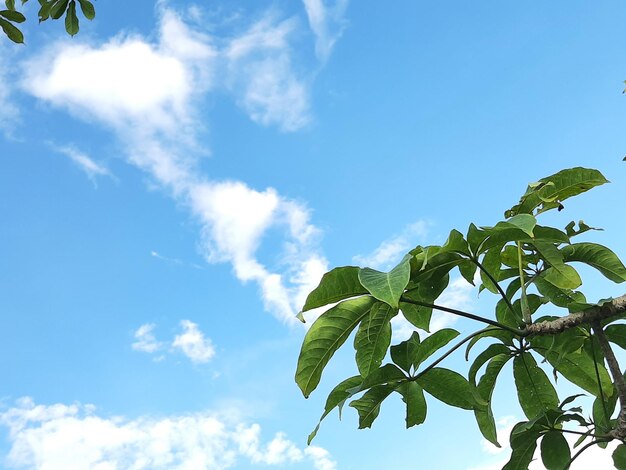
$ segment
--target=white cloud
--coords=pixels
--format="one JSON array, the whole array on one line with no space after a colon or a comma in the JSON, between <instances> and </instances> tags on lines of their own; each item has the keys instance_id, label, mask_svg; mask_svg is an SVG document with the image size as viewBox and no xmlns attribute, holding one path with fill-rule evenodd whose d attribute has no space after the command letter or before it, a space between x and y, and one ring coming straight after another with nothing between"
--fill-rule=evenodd
<instances>
[{"instance_id":1,"label":"white cloud","mask_svg":"<svg viewBox=\"0 0 626 470\"><path fill-rule=\"evenodd\" d=\"M134 333L135 342L133 342L131 346L133 350L149 353L155 353L163 348L163 343L157 341L153 333L156 324L143 324Z\"/></svg>"},{"instance_id":2,"label":"white cloud","mask_svg":"<svg viewBox=\"0 0 626 470\"><path fill-rule=\"evenodd\" d=\"M392 267L395 263L399 262L402 256L417 245L419 241L424 239L428 233L428 224L424 221L419 220L405 227L400 234L394 236L389 239L384 241L373 251L366 255L357 255L352 259L358 265L371 267L377 269L387 269Z\"/></svg>"},{"instance_id":3,"label":"white cloud","mask_svg":"<svg viewBox=\"0 0 626 470\"><path fill-rule=\"evenodd\" d=\"M66 156L83 171L92 182L96 185L96 177L101 176L114 177L110 170L103 165L94 161L91 157L72 146L53 146L54 149L60 153Z\"/></svg>"},{"instance_id":4,"label":"white cloud","mask_svg":"<svg viewBox=\"0 0 626 470\"><path fill-rule=\"evenodd\" d=\"M111 128L124 145L129 162L145 171L178 202L186 206L201 223L205 254L209 262L229 262L239 280L256 282L260 289L266 309L285 322L294 322L305 289L315 286L326 266L326 260L317 251L318 229L310 223L310 213L304 205L282 196L273 188L257 190L240 181L213 181L201 174L197 162L200 155L207 152L200 142L204 129L196 117L199 112L198 105L206 94L224 88L234 94L236 100L257 122L284 130L295 130L309 121L308 84L293 72L289 40L297 24L295 19L280 21L268 14L238 36L219 40L193 30L168 8L160 8L162 16L157 41L151 42L140 36L118 36L100 45L61 41L25 64L23 88L38 98L55 106L66 109L79 118L98 121ZM267 266L260 261L257 252L269 229L279 229L284 251L275 267ZM216 83L217 77L223 77L226 83Z\"/></svg>"},{"instance_id":5,"label":"white cloud","mask_svg":"<svg viewBox=\"0 0 626 470\"><path fill-rule=\"evenodd\" d=\"M121 417L108 418L96 415L94 406L75 404L36 405L31 398L22 398L15 406L0 414L0 423L8 428L10 448L6 462L12 468L34 468L40 470L81 470L86 469L105 470L119 468L135 469L174 469L220 470L230 468L243 461L252 466L290 465L308 459L313 467L319 470L336 470L336 465L325 449L314 447L301 450L282 433L278 433L266 444L261 443L261 427L257 424L247 424L219 413L209 412L153 418L148 416L132 419Z\"/></svg>"},{"instance_id":6,"label":"white cloud","mask_svg":"<svg viewBox=\"0 0 626 470\"><path fill-rule=\"evenodd\" d=\"M176 349L180 349L193 363L205 363L211 360L215 353L215 349L211 340L205 337L203 333L199 330L198 325L188 320L183 320L180 324L184 331L180 334L175 336L172 347Z\"/></svg>"},{"instance_id":7,"label":"white cloud","mask_svg":"<svg viewBox=\"0 0 626 470\"><path fill-rule=\"evenodd\" d=\"M316 37L316 41L315 48L317 57L321 62L325 62L329 57L335 44L342 34L346 26L345 13L348 4L348 0L303 0L310 27Z\"/></svg>"}]
</instances>

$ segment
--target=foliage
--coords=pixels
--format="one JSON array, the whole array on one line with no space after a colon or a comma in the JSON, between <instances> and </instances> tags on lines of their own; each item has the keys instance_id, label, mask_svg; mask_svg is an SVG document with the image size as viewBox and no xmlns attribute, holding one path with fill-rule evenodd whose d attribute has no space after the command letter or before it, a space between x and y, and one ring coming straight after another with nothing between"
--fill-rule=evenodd
<instances>
[{"instance_id":1,"label":"foliage","mask_svg":"<svg viewBox=\"0 0 626 470\"><path fill-rule=\"evenodd\" d=\"M38 13L39 24L50 19L57 20L65 17L65 28L68 34L73 36L79 32L79 20L77 12L76 0L38 0L40 7ZM24 36L22 32L16 25L26 21L26 17L16 9L15 0L5 0L6 9L0 11L0 26L8 38L15 43L24 43ZM95 18L95 9L93 3L89 0L78 0L79 7L82 14L86 19L91 20ZM22 5L26 4L29 0L21 0Z\"/></svg>"},{"instance_id":2,"label":"foliage","mask_svg":"<svg viewBox=\"0 0 626 470\"><path fill-rule=\"evenodd\" d=\"M351 266L333 269L323 277L318 287L309 295L299 316L304 322L304 311L335 303L312 324L303 341L295 379L306 398L317 388L326 364L353 333L357 374L341 382L330 392L320 422L336 407L341 411L346 402L358 412L359 428L372 427L384 401L397 393L406 405L406 428L424 423L427 413L427 400L434 399L474 413L478 429L487 440L499 446L491 404L494 390L504 366L511 363L518 402L527 419L517 424L510 435L511 455L505 469L527 469L538 445L546 469L566 469L582 450L626 436L625 405L626 387L609 343L626 348L626 325L614 323L626 309L624 298L590 302L580 290L582 280L574 265L579 262L595 269L612 282L626 282L626 267L608 247L578 240L593 228L581 221L568 223L563 229L539 224L538 215L554 209L562 210L566 200L608 182L598 170L572 167L530 184L518 203L505 212L505 218L490 227L471 224L465 234L453 229L444 245L413 248L389 273ZM489 318L435 304L455 269L469 284L480 278L478 290L497 295L493 317ZM455 342L460 332L447 328L428 335L431 314L434 308L488 325ZM572 404L580 395L559 399L555 386L557 378L571 382L595 398L593 409L586 412ZM409 339L392 345L392 320L398 314L424 333L414 332ZM466 345L466 359L475 356L464 374L439 365L462 345ZM616 468L626 468L626 447L622 443L613 455ZM574 452L563 434L579 434L579 452ZM561 317L539 315L561 311ZM318 432L319 423L309 437L309 443ZM622 403L615 418L618 397ZM476 351L479 345L486 345L482 351Z\"/></svg>"}]
</instances>

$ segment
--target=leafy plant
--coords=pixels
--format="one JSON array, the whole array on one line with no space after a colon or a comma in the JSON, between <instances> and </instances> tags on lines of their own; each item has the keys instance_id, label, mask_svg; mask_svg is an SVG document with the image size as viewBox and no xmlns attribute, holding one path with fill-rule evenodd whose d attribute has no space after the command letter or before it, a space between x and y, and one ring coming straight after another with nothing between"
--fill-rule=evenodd
<instances>
[{"instance_id":1,"label":"leafy plant","mask_svg":"<svg viewBox=\"0 0 626 470\"><path fill-rule=\"evenodd\" d=\"M79 32L79 19L77 13L76 0L38 0L40 7L38 13L39 23L46 21L49 19L57 20L65 17L65 28L68 34L73 36ZM5 0L6 9L0 11L0 26L8 38L15 43L24 43L24 36L22 32L16 25L24 22L26 19L24 15L16 9L15 0ZM77 0L83 16L90 21L95 18L95 9L93 3L89 0ZM26 4L29 0L21 0L22 5Z\"/></svg>"},{"instance_id":2,"label":"leafy plant","mask_svg":"<svg viewBox=\"0 0 626 470\"><path fill-rule=\"evenodd\" d=\"M593 229L582 221L569 223L564 229L539 224L538 216L553 209L562 210L567 199L609 182L598 170L572 167L530 184L518 203L504 213L506 218L489 227L471 224L465 234L453 229L444 245L413 248L389 273L351 266L333 269L323 277L318 287L308 296L300 318L311 309L337 303L314 322L303 340L295 380L306 398L317 388L327 363L353 333L357 374L341 382L330 392L320 422L336 407L341 411L346 402L359 413L359 428L371 427L386 399L397 393L406 405L406 428L424 423L427 412L427 396L474 413L478 428L485 438L499 447L491 404L495 387L504 366L511 361L518 401L527 419L517 424L510 435L511 455L504 469L527 469L539 442L542 463L549 469L565 469L586 449L616 440L621 441L613 455L616 468L626 468L626 384L610 343L626 349L626 324L616 323L626 313L626 295L591 303L579 289L583 282L573 263L583 263L599 271L608 280L618 283L626 281L626 269L613 250L599 244L578 241L581 235ZM479 291L487 291L498 298L490 318L436 304L455 269L469 284L480 278ZM417 330L428 332L432 310L448 312L486 325L458 341L459 331L447 328L422 337ZM555 385L557 377L567 380L595 398L592 411L569 406L580 394L560 400ZM465 374L440 366L447 357L466 344L466 361L479 343L488 345L475 355ZM417 329L408 340L392 345L391 319L400 314ZM575 453L563 434L578 434ZM553 379L539 364L545 363L553 369ZM319 430L319 423L309 437L309 443ZM554 316L539 316L546 311Z\"/></svg>"}]
</instances>

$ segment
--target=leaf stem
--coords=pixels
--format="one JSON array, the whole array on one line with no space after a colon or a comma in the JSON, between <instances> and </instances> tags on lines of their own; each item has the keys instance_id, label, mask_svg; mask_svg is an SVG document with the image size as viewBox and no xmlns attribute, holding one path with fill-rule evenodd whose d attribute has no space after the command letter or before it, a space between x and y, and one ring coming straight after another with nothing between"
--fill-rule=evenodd
<instances>
[{"instance_id":1,"label":"leaf stem","mask_svg":"<svg viewBox=\"0 0 626 470\"><path fill-rule=\"evenodd\" d=\"M521 243L517 241L518 263L521 292L521 304L522 318L525 324L528 324L532 323L531 317L529 309L528 304L526 293L526 285L524 279L524 273L522 263L523 262L522 253Z\"/></svg>"},{"instance_id":2,"label":"leaf stem","mask_svg":"<svg viewBox=\"0 0 626 470\"><path fill-rule=\"evenodd\" d=\"M512 304L499 284L495 279L491 273L489 273L476 257L469 258L474 262L479 269L487 276L494 285L507 305L511 312L515 312Z\"/></svg>"},{"instance_id":3,"label":"leaf stem","mask_svg":"<svg viewBox=\"0 0 626 470\"><path fill-rule=\"evenodd\" d=\"M416 380L435 367L444 360L450 355L464 344L469 341L476 336L484 333L484 330L479 330L469 335L456 344L450 349L440 357L424 369L410 379L412 381Z\"/></svg>"},{"instance_id":4,"label":"leaf stem","mask_svg":"<svg viewBox=\"0 0 626 470\"><path fill-rule=\"evenodd\" d=\"M402 296L399 301L402 302L446 312L494 326L498 328L506 330L518 336L524 336L526 335L525 331L518 329L509 326L493 320L470 313L455 309L428 303L408 298L409 297Z\"/></svg>"}]
</instances>

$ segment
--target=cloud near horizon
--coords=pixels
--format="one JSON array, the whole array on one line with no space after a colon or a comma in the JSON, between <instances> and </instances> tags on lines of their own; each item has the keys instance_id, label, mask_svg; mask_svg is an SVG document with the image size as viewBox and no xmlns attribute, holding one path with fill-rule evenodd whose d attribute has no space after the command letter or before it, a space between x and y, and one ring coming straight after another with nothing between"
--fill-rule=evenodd
<instances>
[{"instance_id":1,"label":"cloud near horizon","mask_svg":"<svg viewBox=\"0 0 626 470\"><path fill-rule=\"evenodd\" d=\"M261 441L261 428L257 423L248 424L235 417L209 411L205 412L155 418L147 416L131 419L119 416L106 418L98 415L93 405L71 404L37 405L29 396L18 400L15 406L0 413L0 424L8 429L10 449L5 463L12 468L38 468L44 470L71 470L125 468L141 469L202 469L221 470L231 468L239 462L247 461L250 466L258 467L278 466L282 468L308 460L316 470L336 470L336 464L328 452L321 447L311 446L301 449L280 432L267 442Z\"/></svg>"}]
</instances>

